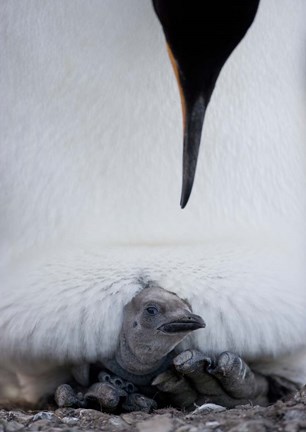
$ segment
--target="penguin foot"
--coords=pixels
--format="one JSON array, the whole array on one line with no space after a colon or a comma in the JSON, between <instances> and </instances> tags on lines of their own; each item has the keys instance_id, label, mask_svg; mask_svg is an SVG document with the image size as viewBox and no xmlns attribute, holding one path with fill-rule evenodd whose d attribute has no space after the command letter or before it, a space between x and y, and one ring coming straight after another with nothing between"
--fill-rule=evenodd
<instances>
[{"instance_id":1,"label":"penguin foot","mask_svg":"<svg viewBox=\"0 0 306 432\"><path fill-rule=\"evenodd\" d=\"M107 371L103 370L98 375L98 379L101 384L106 385L115 389L119 398L117 402L115 408L120 407L124 412L141 411L148 413L157 408L157 403L152 399L146 396L139 393L137 388L131 381L127 381L116 375L112 374ZM101 406L102 410L106 408L105 400L104 402L99 401ZM113 400L108 398L107 404L107 408L109 411L109 400Z\"/></svg>"},{"instance_id":2,"label":"penguin foot","mask_svg":"<svg viewBox=\"0 0 306 432\"><path fill-rule=\"evenodd\" d=\"M152 385L156 387L159 391L166 395L165 399L169 399L169 402L173 405L182 409L186 409L197 401L198 395L196 391L192 387L188 381L184 376L178 374L174 371L168 370L158 375L153 381Z\"/></svg>"},{"instance_id":3,"label":"penguin foot","mask_svg":"<svg viewBox=\"0 0 306 432\"><path fill-rule=\"evenodd\" d=\"M104 383L108 383L119 389L121 389L127 393L127 394L131 394L137 392L137 388L132 382L126 381L120 377L112 374L106 371L101 371L98 375L98 381Z\"/></svg>"},{"instance_id":4,"label":"penguin foot","mask_svg":"<svg viewBox=\"0 0 306 432\"><path fill-rule=\"evenodd\" d=\"M218 358L216 364L207 368L208 373L217 378L224 390L232 397L236 399L246 399L253 400L257 397L268 393L268 381L264 376L254 373L246 363L237 355L230 352L222 352Z\"/></svg>"},{"instance_id":5,"label":"penguin foot","mask_svg":"<svg viewBox=\"0 0 306 432\"><path fill-rule=\"evenodd\" d=\"M229 352L224 352L214 359L209 357L197 350L187 350L175 357L173 361L175 372L171 372L173 377L166 380L163 378L168 371L161 374L154 380L152 384L157 386L159 390L168 394L172 402L181 408L186 408L182 403L184 400L184 392L186 392L187 400L198 405L205 403L212 403L224 406L230 408L243 404L254 403L267 404L268 382L266 378L253 372L245 362L238 356ZM190 397L191 391L196 392L196 397ZM178 385L183 378L185 387L183 389L182 384Z\"/></svg>"},{"instance_id":6,"label":"penguin foot","mask_svg":"<svg viewBox=\"0 0 306 432\"><path fill-rule=\"evenodd\" d=\"M98 382L94 383L88 388L83 388L78 394L71 385L66 384L60 385L56 390L54 397L56 403L59 407L90 408L111 413L125 411L123 412L142 411L148 413L157 408L157 403L152 399L139 393L137 388L132 382L126 381L120 377L103 370L98 373Z\"/></svg>"},{"instance_id":7,"label":"penguin foot","mask_svg":"<svg viewBox=\"0 0 306 432\"><path fill-rule=\"evenodd\" d=\"M105 382L99 382L92 385L87 389L84 389L83 392L76 393L74 389L70 385L66 384L60 385L56 390L54 397L56 403L59 407L90 408L108 412L114 412L120 404L122 398L129 396L124 390L109 383Z\"/></svg>"},{"instance_id":8,"label":"penguin foot","mask_svg":"<svg viewBox=\"0 0 306 432\"><path fill-rule=\"evenodd\" d=\"M100 409L101 411L112 412L116 410L120 403L122 398L127 396L127 393L123 390L111 384L98 382L92 385L85 394L84 397L87 407L90 407Z\"/></svg>"}]
</instances>

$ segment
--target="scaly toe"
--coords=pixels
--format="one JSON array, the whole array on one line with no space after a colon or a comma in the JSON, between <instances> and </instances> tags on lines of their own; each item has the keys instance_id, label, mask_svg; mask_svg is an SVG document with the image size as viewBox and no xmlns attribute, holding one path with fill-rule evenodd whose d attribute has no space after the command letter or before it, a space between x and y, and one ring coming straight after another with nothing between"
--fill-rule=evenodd
<instances>
[{"instance_id":1,"label":"scaly toe","mask_svg":"<svg viewBox=\"0 0 306 432\"><path fill-rule=\"evenodd\" d=\"M215 367L209 367L207 370L210 374L218 378L224 382L237 382L242 382L246 380L252 373L250 369L244 361L237 355L230 352L223 352L219 357L217 363Z\"/></svg>"},{"instance_id":2,"label":"scaly toe","mask_svg":"<svg viewBox=\"0 0 306 432\"><path fill-rule=\"evenodd\" d=\"M176 369L179 373L186 374L192 374L204 372L211 364L211 359L199 351L195 350L186 350L174 358L173 363Z\"/></svg>"},{"instance_id":3,"label":"scaly toe","mask_svg":"<svg viewBox=\"0 0 306 432\"><path fill-rule=\"evenodd\" d=\"M62 407L79 407L83 404L82 403L70 385L66 384L62 384L64 385L61 385L57 388L54 396L56 404L61 408Z\"/></svg>"},{"instance_id":4,"label":"scaly toe","mask_svg":"<svg viewBox=\"0 0 306 432\"><path fill-rule=\"evenodd\" d=\"M216 376L219 375L224 377L228 376L232 376L236 379L244 379L248 370L248 367L244 361L238 356L230 352L224 352L219 356L217 364L215 368L211 367L207 371Z\"/></svg>"},{"instance_id":5,"label":"scaly toe","mask_svg":"<svg viewBox=\"0 0 306 432\"><path fill-rule=\"evenodd\" d=\"M129 394L137 392L137 387L131 382L123 380L122 378L105 371L101 371L98 375L98 381L103 383L107 383L112 385L127 392Z\"/></svg>"},{"instance_id":6,"label":"scaly toe","mask_svg":"<svg viewBox=\"0 0 306 432\"><path fill-rule=\"evenodd\" d=\"M91 403L100 405L101 410L105 410L110 411L114 410L119 404L121 397L127 396L127 393L123 390L116 387L108 383L99 382L94 384L90 387L85 395L85 401L89 404Z\"/></svg>"},{"instance_id":7,"label":"scaly toe","mask_svg":"<svg viewBox=\"0 0 306 432\"><path fill-rule=\"evenodd\" d=\"M237 399L248 398L253 399L258 394L259 390L258 383L261 382L261 378L257 378L253 372L243 360L237 355L230 352L224 352L219 356L216 367L212 368L208 368L208 372L219 380L220 384L229 395Z\"/></svg>"}]
</instances>

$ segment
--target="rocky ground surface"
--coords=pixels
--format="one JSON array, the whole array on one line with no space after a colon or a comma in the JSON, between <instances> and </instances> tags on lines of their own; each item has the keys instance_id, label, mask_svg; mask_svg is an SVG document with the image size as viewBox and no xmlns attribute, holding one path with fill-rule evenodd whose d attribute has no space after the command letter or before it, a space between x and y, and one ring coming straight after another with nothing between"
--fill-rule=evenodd
<instances>
[{"instance_id":1,"label":"rocky ground surface","mask_svg":"<svg viewBox=\"0 0 306 432\"><path fill-rule=\"evenodd\" d=\"M63 408L55 410L45 411L0 410L0 432L33 431L68 432L93 431L115 431L158 432L269 432L280 431L291 432L306 431L306 386L285 403L280 401L266 408L248 405L229 410L211 405L206 405L204 409L196 409L191 414L178 411L171 408L156 411L151 414L136 412L117 415L108 414L89 409L77 409Z\"/></svg>"}]
</instances>

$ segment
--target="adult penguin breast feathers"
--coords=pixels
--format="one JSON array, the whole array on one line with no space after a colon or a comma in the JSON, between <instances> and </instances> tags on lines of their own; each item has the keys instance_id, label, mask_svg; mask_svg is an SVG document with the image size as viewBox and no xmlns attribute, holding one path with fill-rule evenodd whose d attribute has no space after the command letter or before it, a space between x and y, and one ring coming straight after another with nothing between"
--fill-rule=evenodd
<instances>
[{"instance_id":1,"label":"adult penguin breast feathers","mask_svg":"<svg viewBox=\"0 0 306 432\"><path fill-rule=\"evenodd\" d=\"M0 75L1 104L0 127L1 175L0 208L1 215L0 286L0 397L35 403L69 378L70 368L112 357L116 350L125 307L139 291L151 284L175 293L190 303L194 314L205 318L205 331L194 331L182 344L182 349L195 349L213 357L225 351L233 352L260 374L277 375L300 385L306 382L305 213L306 204L305 141L306 133L305 112L305 0L277 0L261 0L257 11L258 1L153 1L123 0L84 1L79 0L57 3L52 0L17 2L4 0L1 22L0 52L5 56ZM198 172L188 206L182 212L178 205L181 179L181 137L184 136L182 207L186 205L193 183L204 114L203 144L198 163ZM183 108L183 125L181 120L180 95L167 53L166 43L177 75Z\"/></svg>"}]
</instances>

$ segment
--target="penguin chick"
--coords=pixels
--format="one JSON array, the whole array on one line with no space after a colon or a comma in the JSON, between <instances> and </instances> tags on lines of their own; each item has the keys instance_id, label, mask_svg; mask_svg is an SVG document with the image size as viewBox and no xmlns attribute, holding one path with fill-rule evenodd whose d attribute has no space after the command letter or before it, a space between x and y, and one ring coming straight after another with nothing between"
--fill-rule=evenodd
<instances>
[{"instance_id":1,"label":"penguin chick","mask_svg":"<svg viewBox=\"0 0 306 432\"><path fill-rule=\"evenodd\" d=\"M192 313L190 305L175 294L158 287L152 287L141 290L124 308L123 315L123 321L117 348L112 359L102 360L102 365L114 373L115 377L104 371L100 372L98 378L100 383L93 384L85 396L86 399L90 398L97 399L102 410L110 410L110 401L112 410L117 408L121 402L120 397L126 395L122 408L128 411L137 409L150 410L156 406L156 402L143 395L137 393L137 388L129 395L123 391L126 384L135 385L145 386L149 385L154 377L166 369L172 362L174 355L170 354L179 343L192 331L205 327L205 323L201 317ZM69 393L68 405L71 398ZM131 381L127 383L121 379ZM118 393L119 390L125 394ZM111 397L107 396L110 392Z\"/></svg>"},{"instance_id":2,"label":"penguin chick","mask_svg":"<svg viewBox=\"0 0 306 432\"><path fill-rule=\"evenodd\" d=\"M173 350L190 332L205 327L205 323L201 317L192 313L190 305L175 294L159 287L151 287L143 290L139 293L124 307L123 320L118 346L113 359L104 361L103 364L114 373L138 385L145 385L150 383L151 379L168 366L172 358L168 356Z\"/></svg>"}]
</instances>

